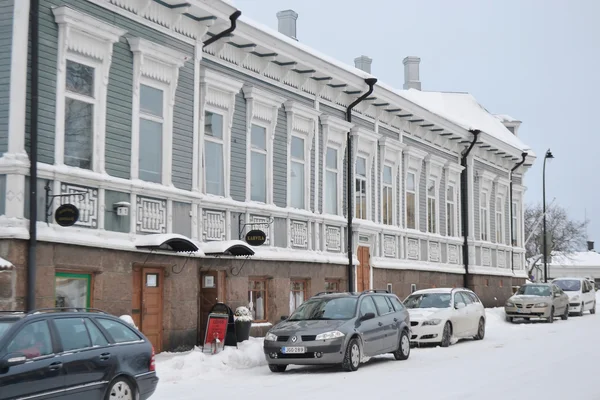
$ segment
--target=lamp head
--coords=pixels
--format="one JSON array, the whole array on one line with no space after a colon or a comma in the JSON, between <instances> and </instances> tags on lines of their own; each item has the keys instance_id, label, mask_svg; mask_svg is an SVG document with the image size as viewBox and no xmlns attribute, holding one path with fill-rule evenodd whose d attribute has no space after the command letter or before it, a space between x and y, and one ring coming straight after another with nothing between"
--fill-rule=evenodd
<instances>
[{"instance_id":1,"label":"lamp head","mask_svg":"<svg viewBox=\"0 0 600 400\"><path fill-rule=\"evenodd\" d=\"M548 159L553 159L554 157L550 149L548 149L545 155L545 158Z\"/></svg>"}]
</instances>

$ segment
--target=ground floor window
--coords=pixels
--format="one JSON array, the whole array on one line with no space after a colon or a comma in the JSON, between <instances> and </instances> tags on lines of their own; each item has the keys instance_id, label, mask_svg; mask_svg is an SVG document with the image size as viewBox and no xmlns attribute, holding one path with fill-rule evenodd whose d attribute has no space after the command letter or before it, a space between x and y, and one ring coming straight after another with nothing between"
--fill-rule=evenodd
<instances>
[{"instance_id":1,"label":"ground floor window","mask_svg":"<svg viewBox=\"0 0 600 400\"><path fill-rule=\"evenodd\" d=\"M91 307L91 283L92 279L90 274L57 272L55 275L55 307L66 307L87 308Z\"/></svg>"},{"instance_id":2,"label":"ground floor window","mask_svg":"<svg viewBox=\"0 0 600 400\"><path fill-rule=\"evenodd\" d=\"M261 279L251 278L249 281L249 287L248 294L249 308L252 313L253 320L257 322L266 321L267 317L267 290L266 279Z\"/></svg>"},{"instance_id":3,"label":"ground floor window","mask_svg":"<svg viewBox=\"0 0 600 400\"><path fill-rule=\"evenodd\" d=\"M325 282L325 292L329 292L338 293L340 290L340 281L335 279L326 279Z\"/></svg>"},{"instance_id":4,"label":"ground floor window","mask_svg":"<svg viewBox=\"0 0 600 400\"><path fill-rule=\"evenodd\" d=\"M292 280L291 285L289 305L290 309L290 315L294 312L296 308L302 304L308 296L307 293L308 285L306 280Z\"/></svg>"}]
</instances>

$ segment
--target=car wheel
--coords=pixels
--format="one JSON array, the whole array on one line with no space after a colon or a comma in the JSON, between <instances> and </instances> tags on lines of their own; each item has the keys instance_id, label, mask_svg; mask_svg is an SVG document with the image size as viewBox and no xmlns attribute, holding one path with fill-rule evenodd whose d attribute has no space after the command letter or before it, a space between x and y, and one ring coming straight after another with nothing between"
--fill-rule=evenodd
<instances>
[{"instance_id":1,"label":"car wheel","mask_svg":"<svg viewBox=\"0 0 600 400\"><path fill-rule=\"evenodd\" d=\"M442 337L441 347L449 347L451 343L452 333L452 326L450 322L446 322L444 326Z\"/></svg>"},{"instance_id":2,"label":"car wheel","mask_svg":"<svg viewBox=\"0 0 600 400\"><path fill-rule=\"evenodd\" d=\"M409 358L410 352L410 342L409 337L407 332L403 330L401 333L399 343L398 349L393 353L395 360L405 360Z\"/></svg>"},{"instance_id":3,"label":"car wheel","mask_svg":"<svg viewBox=\"0 0 600 400\"><path fill-rule=\"evenodd\" d=\"M506 318L505 316L506 322L513 323L513 317L506 316Z\"/></svg>"},{"instance_id":4,"label":"car wheel","mask_svg":"<svg viewBox=\"0 0 600 400\"><path fill-rule=\"evenodd\" d=\"M105 400L132 400L136 399L134 387L131 385L130 381L125 378L120 377L113 381L110 385L105 397Z\"/></svg>"},{"instance_id":5,"label":"car wheel","mask_svg":"<svg viewBox=\"0 0 600 400\"><path fill-rule=\"evenodd\" d=\"M271 372L280 373L282 373L286 371L287 365L283 365L269 364L269 368Z\"/></svg>"},{"instance_id":6,"label":"car wheel","mask_svg":"<svg viewBox=\"0 0 600 400\"><path fill-rule=\"evenodd\" d=\"M594 301L594 304L592 308L590 310L590 314L595 314L596 310L596 304Z\"/></svg>"},{"instance_id":7,"label":"car wheel","mask_svg":"<svg viewBox=\"0 0 600 400\"><path fill-rule=\"evenodd\" d=\"M483 340L485 336L485 322L484 318L480 318L478 325L478 329L477 334L474 338L476 340Z\"/></svg>"},{"instance_id":8,"label":"car wheel","mask_svg":"<svg viewBox=\"0 0 600 400\"><path fill-rule=\"evenodd\" d=\"M568 304L565 308L565 310L562 316L561 317L562 320L568 320L569 314L569 309Z\"/></svg>"},{"instance_id":9,"label":"car wheel","mask_svg":"<svg viewBox=\"0 0 600 400\"><path fill-rule=\"evenodd\" d=\"M579 316L583 316L584 312L584 304L582 301L581 305L581 309L579 313L576 314Z\"/></svg>"},{"instance_id":10,"label":"car wheel","mask_svg":"<svg viewBox=\"0 0 600 400\"><path fill-rule=\"evenodd\" d=\"M350 372L358 370L360 363L361 357L361 353L359 341L355 338L350 340L350 341L347 347L342 365L343 369Z\"/></svg>"},{"instance_id":11,"label":"car wheel","mask_svg":"<svg viewBox=\"0 0 600 400\"><path fill-rule=\"evenodd\" d=\"M554 311L555 311L554 307L552 307L550 313L550 315L547 320L547 323L553 323L554 321Z\"/></svg>"}]
</instances>

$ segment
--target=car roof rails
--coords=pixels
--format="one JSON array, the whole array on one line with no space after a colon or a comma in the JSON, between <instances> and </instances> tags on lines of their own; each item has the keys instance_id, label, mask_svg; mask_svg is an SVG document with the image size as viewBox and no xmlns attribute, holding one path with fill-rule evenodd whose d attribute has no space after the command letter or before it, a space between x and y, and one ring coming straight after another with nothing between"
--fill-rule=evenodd
<instances>
[{"instance_id":1,"label":"car roof rails","mask_svg":"<svg viewBox=\"0 0 600 400\"><path fill-rule=\"evenodd\" d=\"M0 314L25 314L25 311L19 310L5 310L7 311L0 310Z\"/></svg>"},{"instance_id":2,"label":"car roof rails","mask_svg":"<svg viewBox=\"0 0 600 400\"><path fill-rule=\"evenodd\" d=\"M327 291L322 291L324 292L320 292L316 294L315 295L315 296L319 296L329 294L336 294L341 292ZM343 293L342 291L341 293Z\"/></svg>"},{"instance_id":3,"label":"car roof rails","mask_svg":"<svg viewBox=\"0 0 600 400\"><path fill-rule=\"evenodd\" d=\"M360 293L360 295L366 294L369 293L385 293L389 294L390 293L388 290L384 289L368 289L370 290L365 290Z\"/></svg>"},{"instance_id":4,"label":"car roof rails","mask_svg":"<svg viewBox=\"0 0 600 400\"><path fill-rule=\"evenodd\" d=\"M26 315L31 315L40 313L55 312L94 312L104 314L108 314L104 311L99 309L94 308L74 307L56 307L52 308L42 308L30 311Z\"/></svg>"}]
</instances>

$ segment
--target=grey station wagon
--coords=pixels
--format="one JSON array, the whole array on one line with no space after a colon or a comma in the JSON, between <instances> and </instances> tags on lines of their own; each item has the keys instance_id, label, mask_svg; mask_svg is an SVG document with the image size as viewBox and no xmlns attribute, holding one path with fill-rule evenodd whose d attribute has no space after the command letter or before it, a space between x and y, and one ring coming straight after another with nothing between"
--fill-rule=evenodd
<instances>
[{"instance_id":1,"label":"grey station wagon","mask_svg":"<svg viewBox=\"0 0 600 400\"><path fill-rule=\"evenodd\" d=\"M264 343L264 354L272 372L284 372L288 365L341 365L346 371L357 371L363 357L370 357L392 352L396 360L407 360L410 353L410 316L398 297L383 290L371 290L360 293L327 293L319 294L302 303L289 318L283 320L268 331Z\"/></svg>"}]
</instances>

